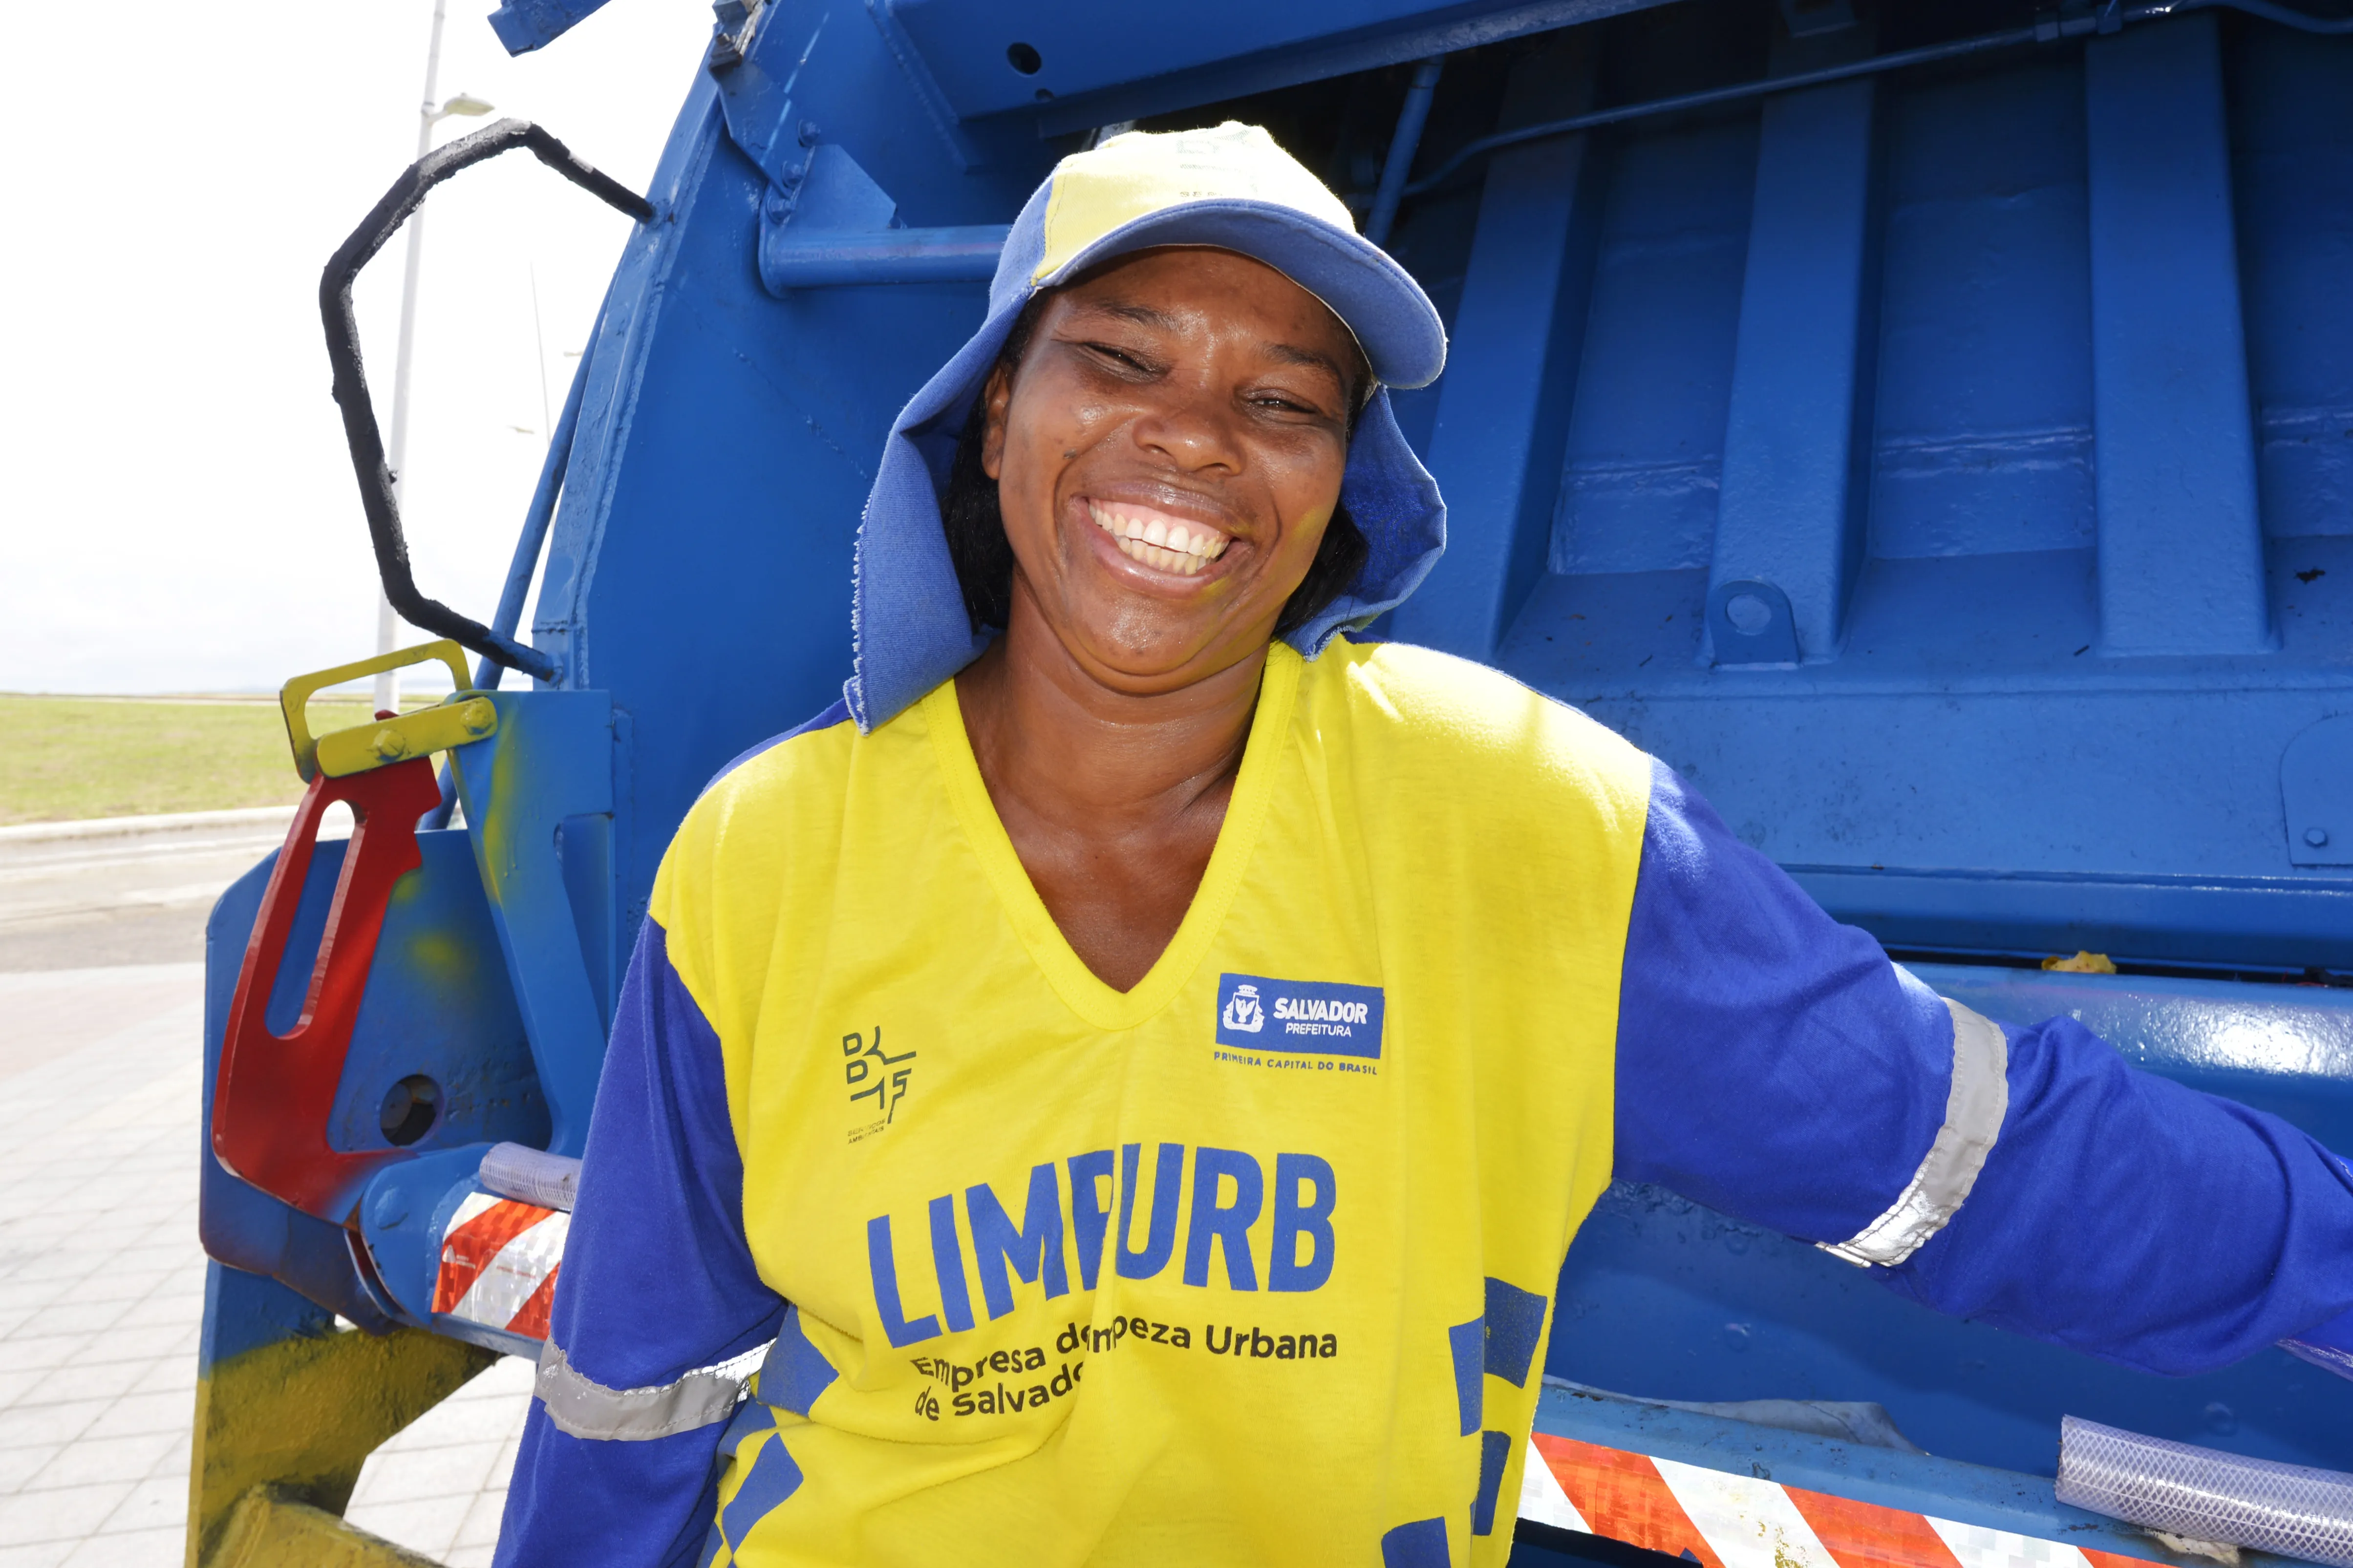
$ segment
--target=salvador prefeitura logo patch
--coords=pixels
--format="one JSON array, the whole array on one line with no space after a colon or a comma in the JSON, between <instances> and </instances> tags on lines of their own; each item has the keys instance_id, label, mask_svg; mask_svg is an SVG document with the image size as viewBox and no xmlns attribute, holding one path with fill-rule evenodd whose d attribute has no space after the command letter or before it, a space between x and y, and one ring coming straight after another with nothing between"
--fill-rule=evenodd
<instances>
[{"instance_id":1,"label":"salvador prefeitura logo patch","mask_svg":"<svg viewBox=\"0 0 2353 1568\"><path fill-rule=\"evenodd\" d=\"M1314 1054L1377 1059L1381 1054L1384 1001L1381 988L1321 982L1294 981L1229 973L1219 976L1216 1039L1221 1045L1261 1052Z\"/></svg>"}]
</instances>

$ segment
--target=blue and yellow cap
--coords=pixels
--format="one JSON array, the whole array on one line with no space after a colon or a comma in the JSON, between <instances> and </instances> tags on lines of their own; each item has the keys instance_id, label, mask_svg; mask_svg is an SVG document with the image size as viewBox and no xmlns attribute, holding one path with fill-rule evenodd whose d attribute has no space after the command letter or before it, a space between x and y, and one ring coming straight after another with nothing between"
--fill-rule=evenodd
<instances>
[{"instance_id":1,"label":"blue and yellow cap","mask_svg":"<svg viewBox=\"0 0 2353 1568\"><path fill-rule=\"evenodd\" d=\"M886 721L986 650L989 636L973 633L942 529L941 504L963 426L1015 321L1031 299L1114 257L1160 246L1203 246L1238 252L1273 267L1322 300L1356 336L1379 384L1358 417L1340 497L1371 547L1365 568L1330 606L1286 639L1312 658L1341 630L1364 627L1418 587L1444 548L1445 510L1435 483L1396 426L1387 388L1428 385L1444 367L1443 321L1419 283L1382 249L1356 234L1346 206L1261 128L1229 122L1208 131L1121 134L1062 160L1022 208L1000 256L983 326L908 404L893 426L860 529L853 590L854 668L844 698L862 731Z\"/></svg>"}]
</instances>

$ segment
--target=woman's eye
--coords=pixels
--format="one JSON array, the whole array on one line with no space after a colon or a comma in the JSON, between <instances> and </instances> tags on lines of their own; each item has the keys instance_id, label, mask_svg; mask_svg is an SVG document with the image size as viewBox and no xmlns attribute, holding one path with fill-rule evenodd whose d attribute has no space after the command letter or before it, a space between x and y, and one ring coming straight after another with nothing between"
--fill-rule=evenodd
<instances>
[{"instance_id":1,"label":"woman's eye","mask_svg":"<svg viewBox=\"0 0 2353 1568\"><path fill-rule=\"evenodd\" d=\"M1092 353L1114 362L1126 368L1143 372L1146 367L1137 357L1113 345L1102 343L1087 343L1086 347Z\"/></svg>"}]
</instances>

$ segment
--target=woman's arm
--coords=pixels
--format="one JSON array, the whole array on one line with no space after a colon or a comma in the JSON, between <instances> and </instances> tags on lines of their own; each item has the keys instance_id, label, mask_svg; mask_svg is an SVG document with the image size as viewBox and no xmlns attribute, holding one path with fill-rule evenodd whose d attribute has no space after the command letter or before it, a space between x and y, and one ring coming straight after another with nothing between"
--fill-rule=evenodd
<instances>
[{"instance_id":1,"label":"woman's arm","mask_svg":"<svg viewBox=\"0 0 2353 1568\"><path fill-rule=\"evenodd\" d=\"M2279 1341L2298 1341L2321 1363L2353 1369L2353 1168L2279 1119L2137 1070L2073 1019L2003 1027L1947 1005L1888 960L1870 935L1835 923L1767 858L1737 840L1671 770L1657 764L1624 965L1618 1056L1617 1174L1660 1184L1721 1211L1825 1245L1915 1301L2143 1369L2183 1374L2230 1363Z\"/></svg>"},{"instance_id":2,"label":"woman's arm","mask_svg":"<svg viewBox=\"0 0 2353 1568\"><path fill-rule=\"evenodd\" d=\"M650 1568L699 1562L716 1509L714 1454L747 1378L777 1332L786 1303L757 1277L740 1217L743 1172L727 1110L719 1039L668 960L666 932L650 919L644 925L621 995L594 1111L579 1192L553 1308L553 1326L507 1501L496 1563L502 1568Z\"/></svg>"}]
</instances>

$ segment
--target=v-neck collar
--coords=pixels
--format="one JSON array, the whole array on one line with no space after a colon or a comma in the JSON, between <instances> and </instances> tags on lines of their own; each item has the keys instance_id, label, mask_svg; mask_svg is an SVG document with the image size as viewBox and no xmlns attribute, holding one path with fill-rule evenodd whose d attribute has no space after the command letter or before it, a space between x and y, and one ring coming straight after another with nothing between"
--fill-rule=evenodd
<instances>
[{"instance_id":1,"label":"v-neck collar","mask_svg":"<svg viewBox=\"0 0 2353 1568\"><path fill-rule=\"evenodd\" d=\"M932 689L922 704L952 807L1017 933L1054 990L1081 1019L1108 1032L1136 1027L1166 1006L1198 967L1227 914L1270 807L1277 762L1286 741L1303 662L1296 651L1279 642L1271 645L1251 726L1227 811L1205 873L1176 933L1142 980L1124 994L1097 977L1074 952L1030 882L988 794L965 725L953 678Z\"/></svg>"}]
</instances>

